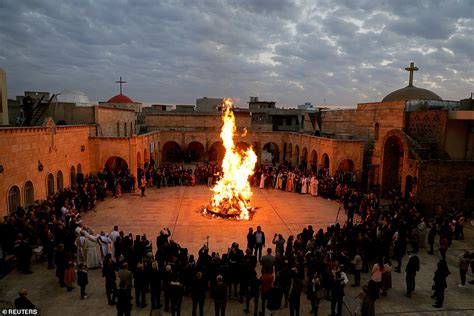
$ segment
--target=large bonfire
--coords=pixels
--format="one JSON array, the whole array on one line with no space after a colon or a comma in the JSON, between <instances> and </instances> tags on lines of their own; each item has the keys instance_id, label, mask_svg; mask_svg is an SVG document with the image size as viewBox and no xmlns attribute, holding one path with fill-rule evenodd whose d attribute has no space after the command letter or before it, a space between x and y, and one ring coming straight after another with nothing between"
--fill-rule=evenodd
<instances>
[{"instance_id":1,"label":"large bonfire","mask_svg":"<svg viewBox=\"0 0 474 316\"><path fill-rule=\"evenodd\" d=\"M234 143L234 135L236 132L235 120L232 108L233 103L231 99L224 99L224 104L223 124L220 136L222 138L225 151L225 155L222 162L222 176L211 190L214 192L211 203L203 209L203 214L230 219L245 220L249 220L254 210L251 205L250 200L252 194L249 178L254 172L254 168L257 160L257 157L251 146L245 150L239 150Z\"/></svg>"}]
</instances>

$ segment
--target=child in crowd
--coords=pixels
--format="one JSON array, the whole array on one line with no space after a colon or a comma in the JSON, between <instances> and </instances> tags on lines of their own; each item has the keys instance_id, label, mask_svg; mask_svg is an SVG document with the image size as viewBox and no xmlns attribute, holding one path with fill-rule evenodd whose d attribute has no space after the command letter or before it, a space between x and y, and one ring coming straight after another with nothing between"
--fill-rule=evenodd
<instances>
[{"instance_id":1,"label":"child in crowd","mask_svg":"<svg viewBox=\"0 0 474 316\"><path fill-rule=\"evenodd\" d=\"M81 299L85 299L87 298L86 291L86 287L88 283L88 274L83 263L78 265L77 277L78 281L77 282L81 289Z\"/></svg>"}]
</instances>

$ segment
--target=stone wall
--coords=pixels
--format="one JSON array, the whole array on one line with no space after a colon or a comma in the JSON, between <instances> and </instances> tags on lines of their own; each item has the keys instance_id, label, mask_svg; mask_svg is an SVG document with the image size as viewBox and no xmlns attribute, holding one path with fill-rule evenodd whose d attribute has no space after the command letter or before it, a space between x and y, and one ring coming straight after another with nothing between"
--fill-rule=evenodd
<instances>
[{"instance_id":1,"label":"stone wall","mask_svg":"<svg viewBox=\"0 0 474 316\"><path fill-rule=\"evenodd\" d=\"M474 161L424 161L420 163L418 177L418 184L417 197L427 208L426 210L428 215L432 215L436 205L442 205L445 209L450 210L454 207L473 210L474 206L474 194L467 196L467 191L468 181L474 181Z\"/></svg>"},{"instance_id":2,"label":"stone wall","mask_svg":"<svg viewBox=\"0 0 474 316\"><path fill-rule=\"evenodd\" d=\"M449 111L444 109L442 110L431 110L407 112L407 131L409 135L415 139L418 143L424 147L442 150L445 148L445 136L447 127Z\"/></svg>"},{"instance_id":3,"label":"stone wall","mask_svg":"<svg viewBox=\"0 0 474 316\"><path fill-rule=\"evenodd\" d=\"M71 182L70 173L72 166L77 171L79 163L83 173L91 172L89 155L91 150L89 143L89 136L95 130L95 126L62 126L54 128L42 127L20 128L0 128L0 163L3 167L3 171L0 175L0 215L7 215L8 193L11 187L15 185L20 188L21 205L25 205L24 186L27 181L32 181L34 188L34 199L45 199L47 190L47 178L49 174L53 175L55 180L54 187L57 191L57 172L62 171L64 187L69 187ZM38 170L39 163L43 165L43 171Z\"/></svg>"},{"instance_id":4,"label":"stone wall","mask_svg":"<svg viewBox=\"0 0 474 316\"><path fill-rule=\"evenodd\" d=\"M212 114L208 113L154 113L152 114L147 114L145 118L145 122L148 127L148 131L163 131L167 130L184 131L206 130L215 131L219 131L222 125L221 113ZM251 125L251 118L248 112L244 113L235 113L236 126L241 129L245 128L249 129Z\"/></svg>"},{"instance_id":5,"label":"stone wall","mask_svg":"<svg viewBox=\"0 0 474 316\"><path fill-rule=\"evenodd\" d=\"M118 108L114 108L103 106L95 106L95 113L97 128L97 136L114 137L119 137L128 136L136 134L136 115L134 110L130 109Z\"/></svg>"}]
</instances>

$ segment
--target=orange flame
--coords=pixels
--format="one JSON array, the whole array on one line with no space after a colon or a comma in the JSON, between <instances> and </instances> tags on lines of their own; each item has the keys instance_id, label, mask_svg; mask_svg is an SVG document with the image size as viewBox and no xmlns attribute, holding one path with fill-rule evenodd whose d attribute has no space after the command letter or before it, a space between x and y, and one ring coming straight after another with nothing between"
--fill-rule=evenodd
<instances>
[{"instance_id":1,"label":"orange flame","mask_svg":"<svg viewBox=\"0 0 474 316\"><path fill-rule=\"evenodd\" d=\"M211 213L223 213L240 220L249 220L251 207L250 200L253 194L248 179L254 172L255 165L257 161L257 157L251 146L247 150L239 152L235 147L234 140L234 135L236 131L235 120L234 114L232 110L233 101L227 97L224 102L225 111L223 117L223 126L220 134L226 151L222 163L222 167L223 175L212 189L214 193L211 203Z\"/></svg>"}]
</instances>

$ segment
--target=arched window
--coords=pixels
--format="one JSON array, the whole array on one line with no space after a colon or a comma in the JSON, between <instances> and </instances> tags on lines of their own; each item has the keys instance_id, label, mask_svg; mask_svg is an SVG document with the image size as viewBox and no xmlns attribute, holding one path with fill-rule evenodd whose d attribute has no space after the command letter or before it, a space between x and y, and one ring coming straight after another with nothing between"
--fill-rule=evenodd
<instances>
[{"instance_id":1,"label":"arched window","mask_svg":"<svg viewBox=\"0 0 474 316\"><path fill-rule=\"evenodd\" d=\"M76 185L77 184L77 180L75 168L73 165L71 168L70 175L70 177L71 187Z\"/></svg>"},{"instance_id":2,"label":"arched window","mask_svg":"<svg viewBox=\"0 0 474 316\"><path fill-rule=\"evenodd\" d=\"M124 122L124 136L127 136L127 122Z\"/></svg>"},{"instance_id":3,"label":"arched window","mask_svg":"<svg viewBox=\"0 0 474 316\"><path fill-rule=\"evenodd\" d=\"M20 190L18 186L12 186L9 191L8 194L8 207L9 213L14 213L21 204L20 197Z\"/></svg>"},{"instance_id":4,"label":"arched window","mask_svg":"<svg viewBox=\"0 0 474 316\"><path fill-rule=\"evenodd\" d=\"M34 202L34 187L32 182L31 181L27 181L24 186L24 197L25 207L26 207L33 204Z\"/></svg>"},{"instance_id":5,"label":"arched window","mask_svg":"<svg viewBox=\"0 0 474 316\"><path fill-rule=\"evenodd\" d=\"M379 132L380 126L379 128L379 123L375 123L374 130L374 140L376 140L376 142L379 138Z\"/></svg>"},{"instance_id":6,"label":"arched window","mask_svg":"<svg viewBox=\"0 0 474 316\"><path fill-rule=\"evenodd\" d=\"M117 121L117 136L120 136L120 122Z\"/></svg>"},{"instance_id":7,"label":"arched window","mask_svg":"<svg viewBox=\"0 0 474 316\"><path fill-rule=\"evenodd\" d=\"M63 189L63 174L61 170L60 169L57 173L57 189L58 191Z\"/></svg>"},{"instance_id":8,"label":"arched window","mask_svg":"<svg viewBox=\"0 0 474 316\"><path fill-rule=\"evenodd\" d=\"M53 174L48 174L47 179L47 192L48 196L49 196L53 195L55 191L54 190L54 178Z\"/></svg>"},{"instance_id":9,"label":"arched window","mask_svg":"<svg viewBox=\"0 0 474 316\"><path fill-rule=\"evenodd\" d=\"M77 172L78 174L82 174L83 173L82 170L82 165L79 163L77 167Z\"/></svg>"}]
</instances>

